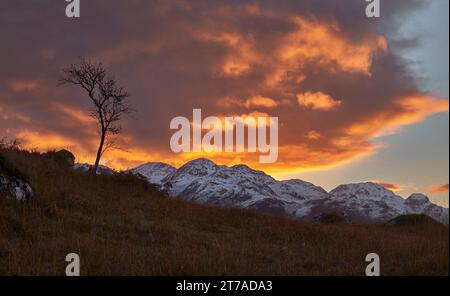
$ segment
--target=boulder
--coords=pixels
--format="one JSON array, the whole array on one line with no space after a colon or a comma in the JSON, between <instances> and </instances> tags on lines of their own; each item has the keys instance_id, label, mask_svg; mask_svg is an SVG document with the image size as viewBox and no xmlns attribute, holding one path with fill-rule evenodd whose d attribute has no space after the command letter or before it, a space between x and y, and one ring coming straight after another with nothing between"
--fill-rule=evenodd
<instances>
[{"instance_id":1,"label":"boulder","mask_svg":"<svg viewBox=\"0 0 450 296\"><path fill-rule=\"evenodd\" d=\"M14 168L0 155L0 198L13 198L17 200L27 202L31 200L33 196L33 192L31 186L26 182L24 178L19 171Z\"/></svg>"},{"instance_id":2,"label":"boulder","mask_svg":"<svg viewBox=\"0 0 450 296\"><path fill-rule=\"evenodd\" d=\"M48 152L45 154L46 156L62 162L66 163L71 167L73 167L75 163L75 155L71 152L65 149L60 150L55 152Z\"/></svg>"}]
</instances>

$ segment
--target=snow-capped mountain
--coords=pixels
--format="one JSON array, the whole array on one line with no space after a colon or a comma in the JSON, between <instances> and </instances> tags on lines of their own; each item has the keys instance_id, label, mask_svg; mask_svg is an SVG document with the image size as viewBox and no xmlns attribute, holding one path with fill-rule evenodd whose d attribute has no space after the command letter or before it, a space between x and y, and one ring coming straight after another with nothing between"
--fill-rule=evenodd
<instances>
[{"instance_id":1,"label":"snow-capped mountain","mask_svg":"<svg viewBox=\"0 0 450 296\"><path fill-rule=\"evenodd\" d=\"M378 184L367 182L368 183L351 184L341 185L331 191L331 201L328 202L328 205L338 210L352 221L358 221L362 222L371 221L375 221L379 222L389 220L401 215L405 214L405 200L401 197L394 194L393 192Z\"/></svg>"},{"instance_id":2,"label":"snow-capped mountain","mask_svg":"<svg viewBox=\"0 0 450 296\"><path fill-rule=\"evenodd\" d=\"M170 174L174 173L177 169L173 167L164 163L158 162L153 163L147 163L142 165L135 168L130 171L131 173L140 175L146 178L149 183L157 185L161 184L162 179L163 179Z\"/></svg>"},{"instance_id":3,"label":"snow-capped mountain","mask_svg":"<svg viewBox=\"0 0 450 296\"><path fill-rule=\"evenodd\" d=\"M432 203L430 201L428 197L422 194L413 194L405 200L405 204L407 213L416 214L425 214L442 223L447 224L449 223L449 208L443 208Z\"/></svg>"},{"instance_id":4,"label":"snow-capped mountain","mask_svg":"<svg viewBox=\"0 0 450 296\"><path fill-rule=\"evenodd\" d=\"M330 192L331 196L331 201L327 203L328 207L339 211L352 221L367 222L384 222L406 214L425 214L438 221L445 224L449 224L449 214L448 209L438 206L430 202L428 198L422 194L412 194L409 198L405 199L395 194L391 191L378 184L368 182L365 183L340 185Z\"/></svg>"},{"instance_id":5,"label":"snow-capped mountain","mask_svg":"<svg viewBox=\"0 0 450 296\"><path fill-rule=\"evenodd\" d=\"M443 223L448 224L448 210L431 203L426 196L417 194L413 195L406 200L380 185L373 183L364 183L340 185L329 193L323 189L310 183L299 180L278 181L261 171L254 170L245 165L238 165L230 167L218 165L207 159L201 158L187 163L178 169L163 163L147 163L130 171L145 177L148 181L166 192L172 197L199 203L227 207L234 207L299 218L312 219L328 213L336 213L344 215L348 220L356 222L386 222L398 216L406 214L425 214Z\"/></svg>"},{"instance_id":6,"label":"snow-capped mountain","mask_svg":"<svg viewBox=\"0 0 450 296\"><path fill-rule=\"evenodd\" d=\"M158 172L153 171L155 164L151 163L142 166L139 168L149 168L149 171L135 169L131 171L146 176L149 182L168 192L170 196L200 203L228 207L236 207L277 214L293 216L301 218L312 215L316 206L329 198L329 194L323 189L312 184L298 180L278 181L263 172L254 170L244 165L238 165L231 167L217 165L209 160L201 158L190 162L176 170L170 169L166 166L157 165L164 169ZM154 176L158 176L159 181L155 182ZM161 178L162 174L166 177Z\"/></svg>"}]
</instances>

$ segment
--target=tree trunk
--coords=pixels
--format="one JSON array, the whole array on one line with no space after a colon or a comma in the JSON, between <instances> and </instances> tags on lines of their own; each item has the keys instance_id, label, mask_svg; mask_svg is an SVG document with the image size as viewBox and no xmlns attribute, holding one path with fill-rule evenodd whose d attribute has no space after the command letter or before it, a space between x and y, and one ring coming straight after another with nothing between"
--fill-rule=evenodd
<instances>
[{"instance_id":1,"label":"tree trunk","mask_svg":"<svg viewBox=\"0 0 450 296\"><path fill-rule=\"evenodd\" d=\"M106 132L104 131L102 131L101 136L99 147L97 153L96 160L93 169L93 173L96 174L98 169L99 165L103 150L103 148L105 140Z\"/></svg>"}]
</instances>

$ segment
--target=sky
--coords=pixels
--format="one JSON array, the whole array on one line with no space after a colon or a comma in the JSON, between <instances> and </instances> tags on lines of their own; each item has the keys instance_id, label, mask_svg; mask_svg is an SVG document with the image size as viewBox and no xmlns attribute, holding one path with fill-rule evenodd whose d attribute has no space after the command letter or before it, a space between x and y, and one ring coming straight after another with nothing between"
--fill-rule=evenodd
<instances>
[{"instance_id":1,"label":"sky","mask_svg":"<svg viewBox=\"0 0 450 296\"><path fill-rule=\"evenodd\" d=\"M448 153L449 149L449 120L448 113L432 115L423 121L404 128L401 133L379 139L387 147L379 150L374 156L356 161L348 165L325 171L309 172L291 175L292 177L307 179L313 182L322 182L322 186L329 189L334 188L335 184L351 182L351 180L382 180L396 188L398 195L407 196L413 192L426 192L434 202L448 207L448 189L449 163ZM401 25L401 30L390 38L404 38L413 37L421 40L417 46L406 48L400 47L396 49L403 58L410 61L409 66L415 75L421 88L432 93L437 97L448 98L449 94L449 14L449 2L444 0L432 0L426 6L410 15ZM445 186L432 186L433 182Z\"/></svg>"},{"instance_id":2,"label":"sky","mask_svg":"<svg viewBox=\"0 0 450 296\"><path fill-rule=\"evenodd\" d=\"M77 62L80 55L103 65L132 95L130 99L136 112L123 121L123 131L118 143L122 149L110 151L103 158L103 164L119 169L130 168L149 161L161 161L177 166L197 157L207 157L218 163L228 165L243 163L266 172L279 179L300 178L330 190L339 184L371 181L379 183L405 197L414 192L425 192L434 202L448 207L449 158L448 78L448 0L381 0L381 18L366 18L365 13L366 2L361 0L267 1L187 1L99 0L81 1L81 18L71 20L64 15L66 1L24 0L5 0L0 3L0 124L0 136L20 139L24 147L41 151L65 148L75 152L78 162L94 162L98 140L96 122L88 116L89 102L82 90L74 86L58 86L57 82L63 68ZM169 128L171 119L178 116L192 117L193 108L201 108L204 116L275 116L279 118L279 160L272 164L260 164L255 153L172 153L169 143L174 131Z\"/></svg>"}]
</instances>

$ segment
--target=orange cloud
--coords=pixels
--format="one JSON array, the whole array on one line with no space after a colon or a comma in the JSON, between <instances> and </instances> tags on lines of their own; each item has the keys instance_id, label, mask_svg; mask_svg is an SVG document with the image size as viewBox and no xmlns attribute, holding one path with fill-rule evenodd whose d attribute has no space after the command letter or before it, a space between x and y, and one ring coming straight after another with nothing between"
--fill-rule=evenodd
<instances>
[{"instance_id":1,"label":"orange cloud","mask_svg":"<svg viewBox=\"0 0 450 296\"><path fill-rule=\"evenodd\" d=\"M428 191L431 193L437 193L448 192L449 190L449 184L443 184L445 185L440 185L431 187Z\"/></svg>"},{"instance_id":2,"label":"orange cloud","mask_svg":"<svg viewBox=\"0 0 450 296\"><path fill-rule=\"evenodd\" d=\"M104 155L103 163L117 169L126 169L148 161L164 161L175 166L181 165L187 161L200 157L205 157L221 164L231 164L240 161L253 167L281 177L287 174L316 170L323 170L346 164L362 157L367 157L374 154L384 144L369 142L372 138L399 130L403 126L415 123L436 112L446 112L448 108L448 100L441 100L418 95L398 100L397 105L403 107L399 110L378 113L375 117L364 120L344 131L343 135L334 136L328 139L315 130L308 131L305 138L318 142L318 146L299 141L295 144L280 143L278 161L270 166L260 164L258 159L259 153L189 153L175 154L163 148L154 147L149 149L135 144L133 138L124 135L119 145L125 150L112 150ZM74 139L59 134L28 131L17 132L17 136L25 144L25 148L42 150L66 148L73 151L77 156L80 162L92 162L98 142L98 137L93 135L82 145ZM256 112L245 114L228 114L219 116L223 122L227 116L255 117L262 116L269 118L270 114ZM60 106L64 112L82 121L88 118L69 108ZM406 188L399 184L378 181L382 185L391 190L398 191Z\"/></svg>"},{"instance_id":3,"label":"orange cloud","mask_svg":"<svg viewBox=\"0 0 450 296\"><path fill-rule=\"evenodd\" d=\"M270 108L278 106L278 103L274 100L270 98L259 96L255 96L245 101L245 107L249 108L256 107L265 107Z\"/></svg>"},{"instance_id":4,"label":"orange cloud","mask_svg":"<svg viewBox=\"0 0 450 296\"><path fill-rule=\"evenodd\" d=\"M24 123L31 123L31 119L32 120L29 116L9 110L9 108L6 108L0 105L0 119L5 120L3 121L12 120L16 120L20 121Z\"/></svg>"},{"instance_id":5,"label":"orange cloud","mask_svg":"<svg viewBox=\"0 0 450 296\"><path fill-rule=\"evenodd\" d=\"M322 136L319 132L312 130L307 133L305 137L310 140L319 140Z\"/></svg>"},{"instance_id":6,"label":"orange cloud","mask_svg":"<svg viewBox=\"0 0 450 296\"><path fill-rule=\"evenodd\" d=\"M338 71L349 72L357 72L369 75L374 55L379 52L386 52L388 48L388 42L384 36L371 36L358 43L353 42L346 38L337 23L327 23L304 17L294 17L287 20L296 28L294 32L290 33L276 41L277 46L275 46L269 56L258 48L254 39L250 36L242 34L237 31L215 31L210 28L194 29L189 33L202 41L221 44L230 50L223 60L219 70L223 74L230 76L239 76L247 74L256 67L263 67L269 70L265 73L267 86L275 86L292 73L297 72L297 80L301 81L304 77L302 70L307 64L313 64L317 67L323 68L333 73Z\"/></svg>"},{"instance_id":7,"label":"orange cloud","mask_svg":"<svg viewBox=\"0 0 450 296\"><path fill-rule=\"evenodd\" d=\"M391 183L378 180L373 180L369 182L375 183L385 188L394 192L402 191L406 189L407 189L408 186L402 184L396 183Z\"/></svg>"},{"instance_id":8,"label":"orange cloud","mask_svg":"<svg viewBox=\"0 0 450 296\"><path fill-rule=\"evenodd\" d=\"M71 149L75 152L81 151L78 144L74 141L68 137L63 136L55 133L46 132L26 131L21 131L16 133L16 136L20 141L25 149L29 149L32 150L36 149L42 151L60 149L65 147Z\"/></svg>"},{"instance_id":9,"label":"orange cloud","mask_svg":"<svg viewBox=\"0 0 450 296\"><path fill-rule=\"evenodd\" d=\"M308 92L297 95L297 99L300 106L310 108L313 110L328 111L333 109L341 105L342 103L341 101L334 99L330 96L321 92Z\"/></svg>"},{"instance_id":10,"label":"orange cloud","mask_svg":"<svg viewBox=\"0 0 450 296\"><path fill-rule=\"evenodd\" d=\"M155 152L150 152L144 149L137 147L130 147L125 150L121 149L109 150L102 159L102 163L112 168L123 170L130 169L147 162L155 162L160 161L164 157L161 153ZM167 163L173 165L181 164L178 162L174 162L168 158Z\"/></svg>"},{"instance_id":11,"label":"orange cloud","mask_svg":"<svg viewBox=\"0 0 450 296\"><path fill-rule=\"evenodd\" d=\"M96 124L95 123L95 119L91 116L88 115L86 111L84 111L59 103L54 103L54 108L66 115L82 123Z\"/></svg>"},{"instance_id":12,"label":"orange cloud","mask_svg":"<svg viewBox=\"0 0 450 296\"><path fill-rule=\"evenodd\" d=\"M336 71L333 65L336 65L338 70L349 72L361 72L369 75L373 57L376 52L382 52L387 50L388 46L386 38L379 36L374 39L367 39L360 43L354 43L343 37L339 25L332 23L326 24L298 17L294 17L292 21L297 27L296 31L286 37L283 44L279 50L279 56L281 61L300 64L307 62L311 62L315 63L319 66L327 67L331 72Z\"/></svg>"},{"instance_id":13,"label":"orange cloud","mask_svg":"<svg viewBox=\"0 0 450 296\"><path fill-rule=\"evenodd\" d=\"M20 141L22 148L30 150L47 151L51 150L68 149L76 155L76 161L80 163L92 163L95 159L95 153L98 143L98 137L90 137L88 140L89 145L82 145L71 138L60 134L31 131L22 131L15 134ZM157 152L149 152L141 148L133 146L128 137L124 137L120 142L126 149L117 149L109 150L104 156L101 163L118 170L128 169L149 161L159 161L163 155Z\"/></svg>"},{"instance_id":14,"label":"orange cloud","mask_svg":"<svg viewBox=\"0 0 450 296\"><path fill-rule=\"evenodd\" d=\"M267 97L259 96L255 96L245 100L241 100L232 98L226 98L219 100L218 105L218 106L227 107L236 106L248 108L248 109L256 107L274 108L280 105L280 103L273 99Z\"/></svg>"},{"instance_id":15,"label":"orange cloud","mask_svg":"<svg viewBox=\"0 0 450 296\"><path fill-rule=\"evenodd\" d=\"M449 103L448 99L438 99L422 94L416 94L403 97L396 101L396 106L401 110L387 110L377 113L372 117L353 125L347 130L347 134L351 137L363 136L371 138L384 136L397 133L402 127L422 121L427 117L434 114L448 112L449 108Z\"/></svg>"},{"instance_id":16,"label":"orange cloud","mask_svg":"<svg viewBox=\"0 0 450 296\"><path fill-rule=\"evenodd\" d=\"M256 63L258 60L258 55L255 50L251 39L245 38L241 34L233 32L212 32L203 29L192 32L194 36L204 42L210 42L219 43L224 45L232 50L225 56L220 70L223 74L231 76L239 76L244 74L250 70L252 64Z\"/></svg>"},{"instance_id":17,"label":"orange cloud","mask_svg":"<svg viewBox=\"0 0 450 296\"><path fill-rule=\"evenodd\" d=\"M14 80L12 81L8 81L7 83L10 88L15 92L27 92L36 90L38 87L39 86L38 81L34 80Z\"/></svg>"}]
</instances>

